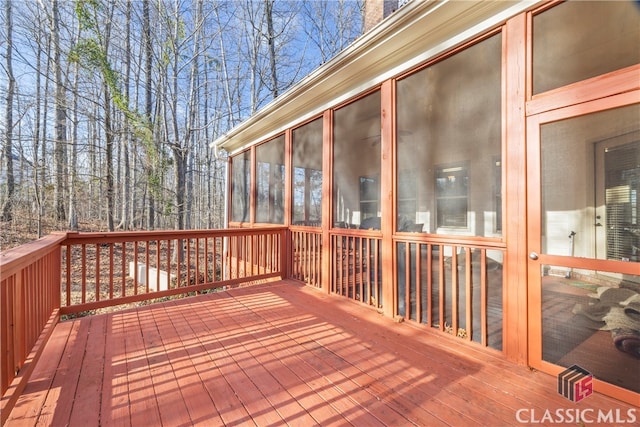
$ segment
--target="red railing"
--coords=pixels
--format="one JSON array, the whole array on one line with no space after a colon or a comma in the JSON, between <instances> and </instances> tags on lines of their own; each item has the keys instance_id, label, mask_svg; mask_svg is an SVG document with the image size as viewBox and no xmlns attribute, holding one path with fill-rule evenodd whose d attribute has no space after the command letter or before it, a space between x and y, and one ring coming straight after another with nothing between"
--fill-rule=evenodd
<instances>
[{"instance_id":1,"label":"red railing","mask_svg":"<svg viewBox=\"0 0 640 427\"><path fill-rule=\"evenodd\" d=\"M381 238L363 235L362 231L358 230L357 234L337 233L331 235L331 279L330 288L331 292L378 308L382 308Z\"/></svg>"},{"instance_id":2,"label":"red railing","mask_svg":"<svg viewBox=\"0 0 640 427\"><path fill-rule=\"evenodd\" d=\"M46 341L56 322L60 305L60 246L67 234L53 234L39 240L0 253L0 350L2 363L0 365L0 384L3 397L0 409L3 423L7 412L4 408L12 406L24 387L25 381L12 381L17 377L27 379L43 346L38 344Z\"/></svg>"},{"instance_id":3,"label":"red railing","mask_svg":"<svg viewBox=\"0 0 640 427\"><path fill-rule=\"evenodd\" d=\"M396 243L396 279L397 285L394 290L397 303L396 312L406 320L432 327L470 341L475 341L482 345L501 350L503 333L502 319L503 295L503 248L474 245L431 243L398 239Z\"/></svg>"},{"instance_id":4,"label":"red railing","mask_svg":"<svg viewBox=\"0 0 640 427\"><path fill-rule=\"evenodd\" d=\"M318 229L300 229L292 227L291 232L291 251L292 253L290 277L303 282L308 285L318 288L322 287L322 232Z\"/></svg>"},{"instance_id":5,"label":"red railing","mask_svg":"<svg viewBox=\"0 0 640 427\"><path fill-rule=\"evenodd\" d=\"M246 229L105 233L70 233L63 246L62 257L62 314L69 314L123 304L127 304L179 294L202 291L282 276L284 228Z\"/></svg>"},{"instance_id":6,"label":"red railing","mask_svg":"<svg viewBox=\"0 0 640 427\"><path fill-rule=\"evenodd\" d=\"M61 315L71 315L126 304L134 304L180 294L203 292L284 277L288 267L284 248L287 229L283 227L272 228L104 233L63 233L51 235L37 241L3 252L0 256L0 350L1 354L0 373L2 423L20 394L47 339Z\"/></svg>"}]
</instances>

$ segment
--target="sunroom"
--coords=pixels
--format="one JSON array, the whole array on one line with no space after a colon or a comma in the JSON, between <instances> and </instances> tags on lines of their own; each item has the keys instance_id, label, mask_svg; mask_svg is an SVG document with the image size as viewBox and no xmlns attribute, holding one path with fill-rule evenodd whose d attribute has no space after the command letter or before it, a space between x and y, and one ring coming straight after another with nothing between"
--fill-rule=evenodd
<instances>
[{"instance_id":1,"label":"sunroom","mask_svg":"<svg viewBox=\"0 0 640 427\"><path fill-rule=\"evenodd\" d=\"M230 228L284 225L289 230L286 244L291 255L288 276L324 291L356 301L393 318L473 342L491 352L502 352L509 360L555 375L576 364L594 376L594 390L633 404L640 402L640 205L640 12L635 2L504 2L412 1L404 5L328 63L211 145L228 153L228 224Z\"/></svg>"}]
</instances>

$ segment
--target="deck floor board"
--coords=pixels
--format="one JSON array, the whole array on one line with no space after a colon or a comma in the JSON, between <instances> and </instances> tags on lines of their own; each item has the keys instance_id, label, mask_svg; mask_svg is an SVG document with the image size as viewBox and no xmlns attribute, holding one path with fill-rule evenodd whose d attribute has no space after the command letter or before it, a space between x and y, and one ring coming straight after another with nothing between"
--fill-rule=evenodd
<instances>
[{"instance_id":1,"label":"deck floor board","mask_svg":"<svg viewBox=\"0 0 640 427\"><path fill-rule=\"evenodd\" d=\"M577 406L556 393L556 378L512 364L498 352L419 326L394 322L368 307L291 282L283 281L197 296L105 314L69 320L58 324L28 384L5 425L10 426L67 425L179 426L196 425L317 425L328 426L361 425L426 426L519 425L515 412L524 408L542 415L544 411ZM625 414L634 407L596 393L577 405L598 409L618 409Z\"/></svg>"}]
</instances>

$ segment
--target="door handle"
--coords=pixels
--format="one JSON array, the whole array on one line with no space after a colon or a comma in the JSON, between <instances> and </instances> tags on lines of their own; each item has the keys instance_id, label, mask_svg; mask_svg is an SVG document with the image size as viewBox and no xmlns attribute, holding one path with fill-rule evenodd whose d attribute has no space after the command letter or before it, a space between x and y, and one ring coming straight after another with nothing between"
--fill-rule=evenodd
<instances>
[{"instance_id":1,"label":"door handle","mask_svg":"<svg viewBox=\"0 0 640 427\"><path fill-rule=\"evenodd\" d=\"M538 254L536 252L532 252L529 254L529 258L533 260L538 260Z\"/></svg>"}]
</instances>

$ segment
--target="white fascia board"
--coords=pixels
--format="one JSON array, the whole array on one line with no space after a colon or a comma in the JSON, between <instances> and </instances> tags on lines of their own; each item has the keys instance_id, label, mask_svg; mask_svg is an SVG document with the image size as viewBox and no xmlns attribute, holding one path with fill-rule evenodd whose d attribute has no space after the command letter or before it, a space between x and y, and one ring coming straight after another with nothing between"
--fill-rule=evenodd
<instances>
[{"instance_id":1,"label":"white fascia board","mask_svg":"<svg viewBox=\"0 0 640 427\"><path fill-rule=\"evenodd\" d=\"M213 142L211 146L234 154L256 143L267 140L300 123L367 90L436 56L503 23L509 18L545 2L540 0L516 1L414 0L402 7L387 19L359 38L338 55L317 69L246 120Z\"/></svg>"}]
</instances>

